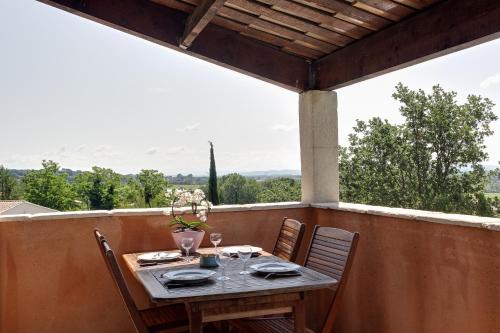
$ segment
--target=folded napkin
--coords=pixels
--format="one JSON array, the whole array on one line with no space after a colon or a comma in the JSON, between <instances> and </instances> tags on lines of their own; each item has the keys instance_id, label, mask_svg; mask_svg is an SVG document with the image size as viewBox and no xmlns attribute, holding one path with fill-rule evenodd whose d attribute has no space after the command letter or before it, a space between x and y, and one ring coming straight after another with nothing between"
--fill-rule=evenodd
<instances>
[{"instance_id":1,"label":"folded napkin","mask_svg":"<svg viewBox=\"0 0 500 333\"><path fill-rule=\"evenodd\" d=\"M164 286L168 289L178 288L193 287L201 286L211 284L215 283L214 282L210 280L205 280L207 281L204 281L196 283L185 283L174 281L168 281L164 283Z\"/></svg>"},{"instance_id":2,"label":"folded napkin","mask_svg":"<svg viewBox=\"0 0 500 333\"><path fill-rule=\"evenodd\" d=\"M258 275L264 276L264 279L270 279L288 277L292 277L301 276L302 274L301 272L297 271L293 271L291 272L285 272L267 273L267 274L262 272Z\"/></svg>"},{"instance_id":3,"label":"folded napkin","mask_svg":"<svg viewBox=\"0 0 500 333\"><path fill-rule=\"evenodd\" d=\"M140 267L151 266L153 266L159 264L161 263L159 262L143 261L137 260L137 264L138 263Z\"/></svg>"},{"instance_id":4,"label":"folded napkin","mask_svg":"<svg viewBox=\"0 0 500 333\"><path fill-rule=\"evenodd\" d=\"M149 260L137 260L137 262L139 265L140 266L150 266L162 264L166 264L177 260L157 260L153 261Z\"/></svg>"},{"instance_id":5,"label":"folded napkin","mask_svg":"<svg viewBox=\"0 0 500 333\"><path fill-rule=\"evenodd\" d=\"M261 256L261 253L257 252L253 252L251 257L257 257ZM233 253L229 255L231 256L229 257L234 258L239 258L239 257L238 253Z\"/></svg>"}]
</instances>

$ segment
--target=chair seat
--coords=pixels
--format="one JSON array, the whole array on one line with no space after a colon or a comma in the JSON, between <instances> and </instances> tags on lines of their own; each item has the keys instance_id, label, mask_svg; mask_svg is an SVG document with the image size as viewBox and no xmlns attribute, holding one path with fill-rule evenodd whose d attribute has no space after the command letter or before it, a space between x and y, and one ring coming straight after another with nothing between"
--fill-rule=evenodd
<instances>
[{"instance_id":1,"label":"chair seat","mask_svg":"<svg viewBox=\"0 0 500 333\"><path fill-rule=\"evenodd\" d=\"M262 318L260 319L246 319L234 320L230 321L230 325L235 328L242 333L294 333L294 324L293 319L285 318Z\"/></svg>"},{"instance_id":2,"label":"chair seat","mask_svg":"<svg viewBox=\"0 0 500 333\"><path fill-rule=\"evenodd\" d=\"M150 332L158 332L164 330L168 330L178 332L189 330L189 322L187 313L184 304L173 305L158 307L142 310L139 312L144 323Z\"/></svg>"}]
</instances>

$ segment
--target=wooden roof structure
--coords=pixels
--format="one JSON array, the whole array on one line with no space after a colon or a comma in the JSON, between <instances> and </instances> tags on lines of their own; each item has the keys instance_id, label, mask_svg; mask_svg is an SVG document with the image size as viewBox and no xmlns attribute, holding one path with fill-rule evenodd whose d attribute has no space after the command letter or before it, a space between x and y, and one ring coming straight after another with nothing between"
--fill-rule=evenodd
<instances>
[{"instance_id":1,"label":"wooden roof structure","mask_svg":"<svg viewBox=\"0 0 500 333\"><path fill-rule=\"evenodd\" d=\"M315 89L328 90L340 87L486 41L500 37L500 0L119 0L39 0L48 4L166 46L299 92Z\"/></svg>"}]
</instances>

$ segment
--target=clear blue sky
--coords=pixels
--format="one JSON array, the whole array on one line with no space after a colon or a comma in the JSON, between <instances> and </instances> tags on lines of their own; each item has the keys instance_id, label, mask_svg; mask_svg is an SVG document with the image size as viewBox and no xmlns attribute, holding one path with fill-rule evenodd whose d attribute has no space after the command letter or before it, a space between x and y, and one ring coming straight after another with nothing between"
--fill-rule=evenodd
<instances>
[{"instance_id":1,"label":"clear blue sky","mask_svg":"<svg viewBox=\"0 0 500 333\"><path fill-rule=\"evenodd\" d=\"M94 165L112 168L120 172L136 172L143 168L158 169L168 174L206 172L208 168L208 140L214 141L218 169L223 172L280 169L300 169L298 125L298 94L182 54L53 8L32 0L0 0L0 163L12 168L38 168L42 159L52 159L71 169L89 169ZM401 81L413 88L430 89L436 82L449 90L458 91L461 101L469 94L482 94L500 105L500 39L463 51L338 90L339 100L340 143L345 144L355 120L378 116L399 123L398 105L390 97L397 82ZM500 121L493 125L497 134L487 142L491 165L500 159ZM494 111L500 116L499 106Z\"/></svg>"}]
</instances>

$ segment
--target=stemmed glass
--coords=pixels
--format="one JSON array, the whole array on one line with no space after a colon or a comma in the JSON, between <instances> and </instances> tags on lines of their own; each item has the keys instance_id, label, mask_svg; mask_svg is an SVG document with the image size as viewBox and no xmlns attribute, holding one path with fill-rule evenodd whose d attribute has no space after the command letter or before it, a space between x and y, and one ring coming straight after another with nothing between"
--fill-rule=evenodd
<instances>
[{"instance_id":1,"label":"stemmed glass","mask_svg":"<svg viewBox=\"0 0 500 333\"><path fill-rule=\"evenodd\" d=\"M215 257L216 263L220 266L222 270L221 274L222 275L217 278L217 280L223 281L231 279L225 275L225 269L227 265L230 260L229 258L224 258L223 254L219 251L218 251Z\"/></svg>"},{"instance_id":2,"label":"stemmed glass","mask_svg":"<svg viewBox=\"0 0 500 333\"><path fill-rule=\"evenodd\" d=\"M246 270L246 264L252 255L252 248L249 246L242 246L238 248L238 256L243 262L243 271L240 272L241 276L242 275L250 274L250 272Z\"/></svg>"},{"instance_id":3,"label":"stemmed glass","mask_svg":"<svg viewBox=\"0 0 500 333\"><path fill-rule=\"evenodd\" d=\"M189 263L191 259L191 258L189 255L190 249L193 247L194 243L194 239L190 237L184 237L186 238L182 238L181 243L182 248L186 251L186 254L185 261Z\"/></svg>"},{"instance_id":4,"label":"stemmed glass","mask_svg":"<svg viewBox=\"0 0 500 333\"><path fill-rule=\"evenodd\" d=\"M217 246L221 243L222 239L222 234L220 233L211 233L210 236L210 240L211 242L214 246L215 247L214 252L217 253Z\"/></svg>"}]
</instances>

